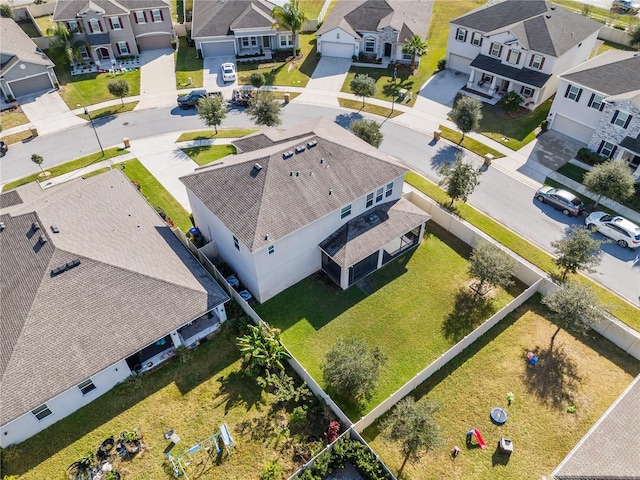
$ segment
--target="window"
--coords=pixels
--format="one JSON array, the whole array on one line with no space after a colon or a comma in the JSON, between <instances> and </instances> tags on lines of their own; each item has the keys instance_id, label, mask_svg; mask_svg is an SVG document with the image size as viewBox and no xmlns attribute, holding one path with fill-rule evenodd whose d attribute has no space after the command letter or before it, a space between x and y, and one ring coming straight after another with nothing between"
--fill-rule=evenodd
<instances>
[{"instance_id":1,"label":"window","mask_svg":"<svg viewBox=\"0 0 640 480\"><path fill-rule=\"evenodd\" d=\"M77 21L73 20L71 20L67 22L67 23L69 31L73 33L79 33L81 32L80 27Z\"/></svg>"},{"instance_id":2,"label":"window","mask_svg":"<svg viewBox=\"0 0 640 480\"><path fill-rule=\"evenodd\" d=\"M341 211L341 219L343 219L351 214L351 204L347 206L342 208Z\"/></svg>"},{"instance_id":3,"label":"window","mask_svg":"<svg viewBox=\"0 0 640 480\"><path fill-rule=\"evenodd\" d=\"M238 250L240 250L239 241L237 238L238 237L233 236L233 240L235 248Z\"/></svg>"},{"instance_id":4,"label":"window","mask_svg":"<svg viewBox=\"0 0 640 480\"><path fill-rule=\"evenodd\" d=\"M48 408L46 404L43 404L35 409L31 412L36 418L39 422L45 418L50 415L52 415L52 411Z\"/></svg>"},{"instance_id":5,"label":"window","mask_svg":"<svg viewBox=\"0 0 640 480\"><path fill-rule=\"evenodd\" d=\"M89 29L91 33L100 32L102 32L102 27L101 22L94 18L93 18L89 20Z\"/></svg>"},{"instance_id":6,"label":"window","mask_svg":"<svg viewBox=\"0 0 640 480\"><path fill-rule=\"evenodd\" d=\"M467 37L467 30L462 28L458 28L456 32L456 40L460 41L461 42L465 42Z\"/></svg>"},{"instance_id":7,"label":"window","mask_svg":"<svg viewBox=\"0 0 640 480\"><path fill-rule=\"evenodd\" d=\"M580 98L582 91L582 89L576 86L569 85L565 93L565 98L567 98L576 102L578 102Z\"/></svg>"},{"instance_id":8,"label":"window","mask_svg":"<svg viewBox=\"0 0 640 480\"><path fill-rule=\"evenodd\" d=\"M507 58L507 62L514 65L518 64L521 56L521 52L514 50L510 50Z\"/></svg>"},{"instance_id":9,"label":"window","mask_svg":"<svg viewBox=\"0 0 640 480\"><path fill-rule=\"evenodd\" d=\"M540 55L536 54L533 54L529 65L531 68L538 69L538 70L542 69L544 62L544 57Z\"/></svg>"},{"instance_id":10,"label":"window","mask_svg":"<svg viewBox=\"0 0 640 480\"><path fill-rule=\"evenodd\" d=\"M411 61L410 60L412 59L412 55L408 54L403 54L403 60Z\"/></svg>"},{"instance_id":11,"label":"window","mask_svg":"<svg viewBox=\"0 0 640 480\"><path fill-rule=\"evenodd\" d=\"M625 129L627 128L632 118L630 114L616 110L612 119L611 123L615 125L619 126Z\"/></svg>"},{"instance_id":12,"label":"window","mask_svg":"<svg viewBox=\"0 0 640 480\"><path fill-rule=\"evenodd\" d=\"M108 19L112 30L118 30L122 29L122 26L121 21L119 17L113 17Z\"/></svg>"},{"instance_id":13,"label":"window","mask_svg":"<svg viewBox=\"0 0 640 480\"><path fill-rule=\"evenodd\" d=\"M368 53L374 53L375 51L376 42L375 38L371 37L369 37L365 39L365 52Z\"/></svg>"},{"instance_id":14,"label":"window","mask_svg":"<svg viewBox=\"0 0 640 480\"><path fill-rule=\"evenodd\" d=\"M532 97L535 91L533 88L522 86L520 92L521 90L521 95L526 98L528 97Z\"/></svg>"},{"instance_id":15,"label":"window","mask_svg":"<svg viewBox=\"0 0 640 480\"><path fill-rule=\"evenodd\" d=\"M616 149L616 147L613 143L606 141L602 141L597 153L604 156L608 158L612 157Z\"/></svg>"},{"instance_id":16,"label":"window","mask_svg":"<svg viewBox=\"0 0 640 480\"><path fill-rule=\"evenodd\" d=\"M471 44L477 46L481 46L482 44L482 36L479 32L475 32L472 34L471 43Z\"/></svg>"},{"instance_id":17,"label":"window","mask_svg":"<svg viewBox=\"0 0 640 480\"><path fill-rule=\"evenodd\" d=\"M596 94L595 93L591 95L588 106L595 109L599 111L602 111L604 107L604 98L602 95Z\"/></svg>"},{"instance_id":18,"label":"window","mask_svg":"<svg viewBox=\"0 0 640 480\"><path fill-rule=\"evenodd\" d=\"M153 9L152 12L153 22L162 22L163 20L163 13L162 11L158 9Z\"/></svg>"},{"instance_id":19,"label":"window","mask_svg":"<svg viewBox=\"0 0 640 480\"><path fill-rule=\"evenodd\" d=\"M78 385L79 390L82 392L83 396L87 395L89 393L97 388L94 384L91 379L85 381Z\"/></svg>"},{"instance_id":20,"label":"window","mask_svg":"<svg viewBox=\"0 0 640 480\"><path fill-rule=\"evenodd\" d=\"M241 41L242 47L248 47L249 45L249 38L247 37L242 37Z\"/></svg>"},{"instance_id":21,"label":"window","mask_svg":"<svg viewBox=\"0 0 640 480\"><path fill-rule=\"evenodd\" d=\"M146 22L146 16L145 12L141 11L135 11L134 14L135 22L139 24L145 24Z\"/></svg>"},{"instance_id":22,"label":"window","mask_svg":"<svg viewBox=\"0 0 640 480\"><path fill-rule=\"evenodd\" d=\"M268 245L268 254L271 255L275 253L275 249L274 245L270 245L269 247Z\"/></svg>"},{"instance_id":23,"label":"window","mask_svg":"<svg viewBox=\"0 0 640 480\"><path fill-rule=\"evenodd\" d=\"M85 59L89 59L90 57L89 52L86 46L82 46L80 47L79 48L79 52L82 58Z\"/></svg>"},{"instance_id":24,"label":"window","mask_svg":"<svg viewBox=\"0 0 640 480\"><path fill-rule=\"evenodd\" d=\"M492 83L493 79L493 76L485 73L483 73L481 80L482 83L484 84L488 83Z\"/></svg>"},{"instance_id":25,"label":"window","mask_svg":"<svg viewBox=\"0 0 640 480\"><path fill-rule=\"evenodd\" d=\"M496 57L500 58L502 51L502 45L501 45L497 43L492 43L491 46L490 51L490 55Z\"/></svg>"},{"instance_id":26,"label":"window","mask_svg":"<svg viewBox=\"0 0 640 480\"><path fill-rule=\"evenodd\" d=\"M386 184L386 190L385 197L388 197L392 195L393 193L393 182Z\"/></svg>"},{"instance_id":27,"label":"window","mask_svg":"<svg viewBox=\"0 0 640 480\"><path fill-rule=\"evenodd\" d=\"M383 194L384 190L383 188L379 188L376 192L376 203L379 203L383 198Z\"/></svg>"},{"instance_id":28,"label":"window","mask_svg":"<svg viewBox=\"0 0 640 480\"><path fill-rule=\"evenodd\" d=\"M293 46L292 34L281 34L283 35L279 35L279 37L280 47L284 48Z\"/></svg>"},{"instance_id":29,"label":"window","mask_svg":"<svg viewBox=\"0 0 640 480\"><path fill-rule=\"evenodd\" d=\"M130 52L128 47L128 43L123 41L119 41L121 42L117 42L117 46L120 53L121 54L129 54Z\"/></svg>"},{"instance_id":30,"label":"window","mask_svg":"<svg viewBox=\"0 0 640 480\"><path fill-rule=\"evenodd\" d=\"M366 202L366 208L368 208L372 206L373 205L374 193L371 193L367 195Z\"/></svg>"}]
</instances>

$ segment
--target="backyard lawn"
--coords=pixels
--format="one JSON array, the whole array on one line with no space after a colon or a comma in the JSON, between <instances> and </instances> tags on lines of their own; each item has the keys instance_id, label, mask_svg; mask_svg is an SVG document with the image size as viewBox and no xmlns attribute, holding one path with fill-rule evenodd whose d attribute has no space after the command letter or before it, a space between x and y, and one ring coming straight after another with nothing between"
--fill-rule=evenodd
<instances>
[{"instance_id":1,"label":"backyard lawn","mask_svg":"<svg viewBox=\"0 0 640 480\"><path fill-rule=\"evenodd\" d=\"M640 372L640 363L597 334L592 338L574 336L562 330L557 337L550 354L550 339L557 327L545 318L546 310L539 304L539 296L535 296L479 340L480 344L472 347L418 388L414 398L434 401L440 408L435 418L445 438L441 447L423 456L418 464L407 463L402 479L462 479L493 480L550 478L550 473ZM378 424L374 424L362 435L395 475L399 469L404 458L397 446L380 434ZM478 428L488 446L485 450L465 446L465 433L473 428ZM503 426L496 425L488 418L491 407L504 407L509 417ZM501 435L513 441L514 451L510 458L496 452L496 445ZM525 355L530 350L540 358L536 366L528 365ZM462 451L455 460L450 459L449 452L457 444ZM506 392L514 392L514 402L507 406ZM567 406L576 406L576 413L567 413Z\"/></svg>"},{"instance_id":2,"label":"backyard lawn","mask_svg":"<svg viewBox=\"0 0 640 480\"><path fill-rule=\"evenodd\" d=\"M312 19L317 19L320 12L326 0L300 0L300 6L301 10L306 14L307 18Z\"/></svg>"},{"instance_id":3,"label":"backyard lawn","mask_svg":"<svg viewBox=\"0 0 640 480\"><path fill-rule=\"evenodd\" d=\"M522 286L512 287L509 291L499 290L494 298L474 299L468 284L470 280L466 270L470 247L428 222L428 231L420 247L403 255L365 279L364 288L371 293L367 294L356 285L344 291L320 274L307 278L256 308L263 319L283 331L282 341L316 380L323 386L321 364L325 354L340 336L352 335L366 339L372 345L378 345L390 359L373 398L361 408L341 402L342 409L354 420L370 410L521 292Z\"/></svg>"},{"instance_id":4,"label":"backyard lawn","mask_svg":"<svg viewBox=\"0 0 640 480\"><path fill-rule=\"evenodd\" d=\"M264 465L271 460L277 460L289 477L300 465L293 462L295 446L308 448L307 439L311 433L320 439L330 419L325 419L314 397L308 404L307 421L294 423L291 419L291 405L287 408L275 404L273 395L263 392L254 380L241 373L238 351L230 327L225 325L220 333L194 350L186 352L185 363L179 355L155 371L131 378L78 411L25 442L3 451L2 475L16 475L22 480L63 479L68 466L89 451L95 451L104 439L123 430L137 428L142 434L146 449L141 457L115 464L126 480L158 480L172 478L164 450L169 444L162 434L172 428L182 440L171 450L175 456L200 441L216 433L221 423L226 423L236 444L231 456L223 455L211 459L204 453L194 456L194 463L186 470L191 478L224 478L230 480L257 480Z\"/></svg>"},{"instance_id":5,"label":"backyard lawn","mask_svg":"<svg viewBox=\"0 0 640 480\"><path fill-rule=\"evenodd\" d=\"M77 75L71 75L68 69L62 70L56 67L56 74L60 82L60 88L58 92L67 105L72 109L76 109L79 105L83 107L88 105L92 105L106 101L119 99L109 93L107 85L111 81L117 79L124 79L129 83L130 89L129 96L135 96L140 94L140 70L138 69L118 75L106 73L97 73Z\"/></svg>"},{"instance_id":6,"label":"backyard lawn","mask_svg":"<svg viewBox=\"0 0 640 480\"><path fill-rule=\"evenodd\" d=\"M195 47L188 47L185 36L178 39L178 48L174 54L175 62L176 83L177 89L182 89L192 87L196 88L203 86L203 58L197 58L197 51ZM191 83L188 82L191 78Z\"/></svg>"}]
</instances>

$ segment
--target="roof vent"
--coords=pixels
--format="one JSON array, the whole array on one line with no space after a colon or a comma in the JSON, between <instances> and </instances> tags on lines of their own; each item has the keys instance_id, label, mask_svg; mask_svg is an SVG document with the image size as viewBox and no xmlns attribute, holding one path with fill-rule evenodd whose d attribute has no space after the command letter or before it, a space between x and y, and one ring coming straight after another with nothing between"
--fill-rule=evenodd
<instances>
[{"instance_id":1,"label":"roof vent","mask_svg":"<svg viewBox=\"0 0 640 480\"><path fill-rule=\"evenodd\" d=\"M549 15L548 13L546 16L547 19L550 19L551 17L550 13Z\"/></svg>"},{"instance_id":2,"label":"roof vent","mask_svg":"<svg viewBox=\"0 0 640 480\"><path fill-rule=\"evenodd\" d=\"M264 238L264 239L266 242L269 238L269 234L266 234Z\"/></svg>"},{"instance_id":3,"label":"roof vent","mask_svg":"<svg viewBox=\"0 0 640 480\"><path fill-rule=\"evenodd\" d=\"M379 217L378 216L376 213L372 213L374 214L369 215L368 219L370 222L374 222L378 220Z\"/></svg>"},{"instance_id":4,"label":"roof vent","mask_svg":"<svg viewBox=\"0 0 640 480\"><path fill-rule=\"evenodd\" d=\"M4 222L0 222L0 231L3 231L6 227L5 223Z\"/></svg>"},{"instance_id":5,"label":"roof vent","mask_svg":"<svg viewBox=\"0 0 640 480\"><path fill-rule=\"evenodd\" d=\"M551 5L550 8L553 12L556 8L554 5Z\"/></svg>"},{"instance_id":6,"label":"roof vent","mask_svg":"<svg viewBox=\"0 0 640 480\"><path fill-rule=\"evenodd\" d=\"M53 233L59 233L60 230L59 230L57 226L53 225L51 225L51 229Z\"/></svg>"},{"instance_id":7,"label":"roof vent","mask_svg":"<svg viewBox=\"0 0 640 480\"><path fill-rule=\"evenodd\" d=\"M294 175L294 171L292 169L290 172L290 176L293 176Z\"/></svg>"},{"instance_id":8,"label":"roof vent","mask_svg":"<svg viewBox=\"0 0 640 480\"><path fill-rule=\"evenodd\" d=\"M307 144L307 148L312 148L316 146L317 145L317 141L315 140L311 141L310 140Z\"/></svg>"},{"instance_id":9,"label":"roof vent","mask_svg":"<svg viewBox=\"0 0 640 480\"><path fill-rule=\"evenodd\" d=\"M320 164L324 164L325 160L326 159L322 158L320 160Z\"/></svg>"},{"instance_id":10,"label":"roof vent","mask_svg":"<svg viewBox=\"0 0 640 480\"><path fill-rule=\"evenodd\" d=\"M40 235L38 239L38 241L40 245L45 245L43 244L47 243L47 238L41 235Z\"/></svg>"},{"instance_id":11,"label":"roof vent","mask_svg":"<svg viewBox=\"0 0 640 480\"><path fill-rule=\"evenodd\" d=\"M282 154L283 158L283 159L287 159L293 156L295 154L291 151L287 151Z\"/></svg>"},{"instance_id":12,"label":"roof vent","mask_svg":"<svg viewBox=\"0 0 640 480\"><path fill-rule=\"evenodd\" d=\"M295 148L295 153L298 154L303 152L307 149L306 148L305 146L299 146Z\"/></svg>"},{"instance_id":13,"label":"roof vent","mask_svg":"<svg viewBox=\"0 0 640 480\"><path fill-rule=\"evenodd\" d=\"M329 195L332 195L333 191L331 188L329 191Z\"/></svg>"},{"instance_id":14,"label":"roof vent","mask_svg":"<svg viewBox=\"0 0 640 480\"><path fill-rule=\"evenodd\" d=\"M76 259L70 261L65 264L62 265L51 270L51 277L54 277L66 271L76 267L81 264L80 259L76 258Z\"/></svg>"},{"instance_id":15,"label":"roof vent","mask_svg":"<svg viewBox=\"0 0 640 480\"><path fill-rule=\"evenodd\" d=\"M296 171L296 176L300 176L300 171Z\"/></svg>"},{"instance_id":16,"label":"roof vent","mask_svg":"<svg viewBox=\"0 0 640 480\"><path fill-rule=\"evenodd\" d=\"M38 223L39 222L33 222L31 227L32 229L32 230L36 231L40 229L40 227Z\"/></svg>"},{"instance_id":17,"label":"roof vent","mask_svg":"<svg viewBox=\"0 0 640 480\"><path fill-rule=\"evenodd\" d=\"M258 163L255 163L253 167L254 169L258 171L262 170L263 166Z\"/></svg>"}]
</instances>

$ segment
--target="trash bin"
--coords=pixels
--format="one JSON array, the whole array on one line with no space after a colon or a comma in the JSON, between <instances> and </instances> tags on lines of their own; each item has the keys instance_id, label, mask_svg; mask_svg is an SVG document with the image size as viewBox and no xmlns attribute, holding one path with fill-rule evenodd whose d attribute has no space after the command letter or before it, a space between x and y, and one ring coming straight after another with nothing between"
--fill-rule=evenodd
<instances>
[{"instance_id":1,"label":"trash bin","mask_svg":"<svg viewBox=\"0 0 640 480\"><path fill-rule=\"evenodd\" d=\"M285 93L284 96L284 101L287 105L290 101L290 95L289 93Z\"/></svg>"},{"instance_id":2,"label":"trash bin","mask_svg":"<svg viewBox=\"0 0 640 480\"><path fill-rule=\"evenodd\" d=\"M199 228L195 227L190 229L189 230L188 232L190 236L195 237L200 234Z\"/></svg>"},{"instance_id":3,"label":"trash bin","mask_svg":"<svg viewBox=\"0 0 640 480\"><path fill-rule=\"evenodd\" d=\"M38 136L38 132L36 128L35 127L31 127L30 129L31 135L32 137L36 137Z\"/></svg>"},{"instance_id":4,"label":"trash bin","mask_svg":"<svg viewBox=\"0 0 640 480\"><path fill-rule=\"evenodd\" d=\"M484 156L484 165L489 166L490 166L494 157L493 155L489 153Z\"/></svg>"},{"instance_id":5,"label":"trash bin","mask_svg":"<svg viewBox=\"0 0 640 480\"><path fill-rule=\"evenodd\" d=\"M130 148L130 139L126 137L123 138L124 148Z\"/></svg>"},{"instance_id":6,"label":"trash bin","mask_svg":"<svg viewBox=\"0 0 640 480\"><path fill-rule=\"evenodd\" d=\"M433 137L436 141L440 139L442 132L439 130L435 130L433 134Z\"/></svg>"}]
</instances>

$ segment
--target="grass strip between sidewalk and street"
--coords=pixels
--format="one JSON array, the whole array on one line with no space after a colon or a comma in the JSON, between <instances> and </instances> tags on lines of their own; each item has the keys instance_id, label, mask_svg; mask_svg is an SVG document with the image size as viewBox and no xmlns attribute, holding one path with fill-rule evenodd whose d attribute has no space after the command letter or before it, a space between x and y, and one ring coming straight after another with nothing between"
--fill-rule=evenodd
<instances>
[{"instance_id":1,"label":"grass strip between sidewalk and street","mask_svg":"<svg viewBox=\"0 0 640 480\"><path fill-rule=\"evenodd\" d=\"M338 101L341 107L346 108L357 110L361 113L363 112L378 115L387 118L393 118L405 112L399 111L394 109L393 111L389 108L372 104L365 103L364 109L361 101L352 100L350 99L338 98Z\"/></svg>"},{"instance_id":2,"label":"grass strip between sidewalk and street","mask_svg":"<svg viewBox=\"0 0 640 480\"><path fill-rule=\"evenodd\" d=\"M439 127L442 137L478 155L483 156L487 154L493 155L494 159L505 157L503 153L491 148L472 138L467 136L461 141L462 137L461 133L447 127L440 125Z\"/></svg>"},{"instance_id":3,"label":"grass strip between sidewalk and street","mask_svg":"<svg viewBox=\"0 0 640 480\"><path fill-rule=\"evenodd\" d=\"M199 140L222 138L240 138L259 131L255 129L236 128L234 129L225 129L219 128L217 134L214 129L188 132L182 133L176 141L176 143L188 141Z\"/></svg>"},{"instance_id":4,"label":"grass strip between sidewalk and street","mask_svg":"<svg viewBox=\"0 0 640 480\"><path fill-rule=\"evenodd\" d=\"M484 232L526 260L552 275L558 275L559 270L554 262L553 257L507 228L467 204L458 202L455 206L455 214ZM583 276L579 274L576 278L587 283L597 291L603 304L608 307L610 313L636 331L640 331L640 310L608 290ZM449 205L450 199L445 191L430 181L414 172L410 172L405 176L405 181L443 206Z\"/></svg>"},{"instance_id":5,"label":"grass strip between sidewalk and street","mask_svg":"<svg viewBox=\"0 0 640 480\"><path fill-rule=\"evenodd\" d=\"M137 106L139 102L138 101L106 107L91 111L89 113L94 121L95 120L102 118L113 116L131 111ZM88 121L90 116L81 113L78 117Z\"/></svg>"},{"instance_id":6,"label":"grass strip between sidewalk and street","mask_svg":"<svg viewBox=\"0 0 640 480\"><path fill-rule=\"evenodd\" d=\"M4 141L9 146L13 144L20 143L33 138L30 130L25 130L20 132L0 137L0 139Z\"/></svg>"}]
</instances>

